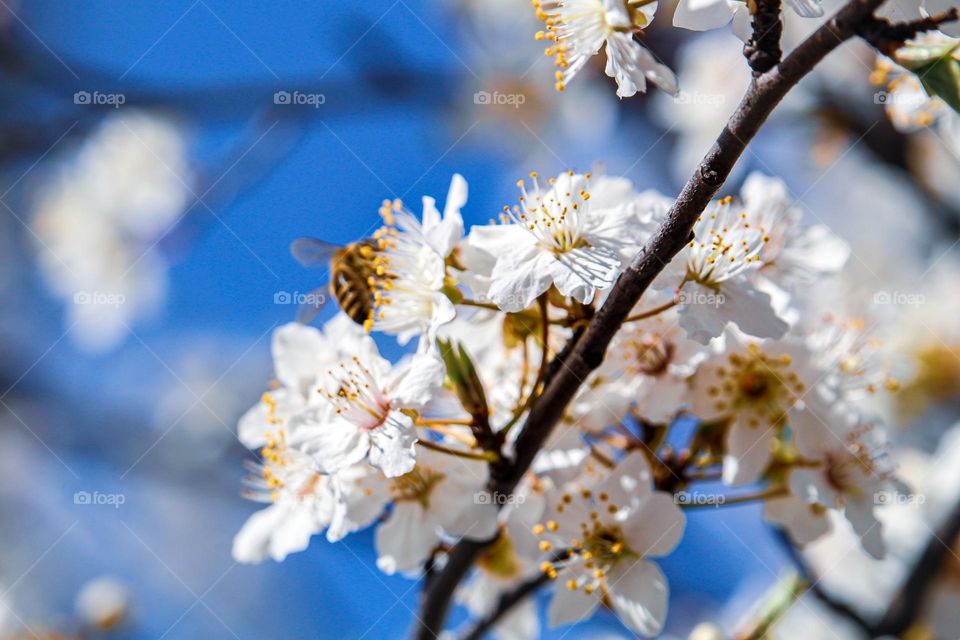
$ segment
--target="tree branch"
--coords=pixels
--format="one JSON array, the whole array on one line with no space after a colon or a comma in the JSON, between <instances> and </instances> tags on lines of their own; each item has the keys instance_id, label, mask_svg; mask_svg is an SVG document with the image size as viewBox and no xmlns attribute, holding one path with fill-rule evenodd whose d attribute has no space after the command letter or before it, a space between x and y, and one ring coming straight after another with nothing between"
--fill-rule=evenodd
<instances>
[{"instance_id":1,"label":"tree branch","mask_svg":"<svg viewBox=\"0 0 960 640\"><path fill-rule=\"evenodd\" d=\"M713 146L685 186L660 227L619 278L607 299L583 334L577 333L551 364L545 389L533 404L523 429L517 439L513 464L492 490L508 496L527 470L583 381L602 361L611 339L654 279L691 238L693 225L729 175L734 165L769 115L790 89L827 55L870 19L883 0L852 0L795 49L780 65L753 79L742 101ZM453 548L444 569L424 592L419 620L415 636L421 640L434 640L442 629L454 590L487 543L463 540Z\"/></svg>"},{"instance_id":2,"label":"tree branch","mask_svg":"<svg viewBox=\"0 0 960 640\"><path fill-rule=\"evenodd\" d=\"M857 30L857 34L883 54L892 57L896 50L902 46L906 40L912 39L922 32L939 29L941 24L957 20L960 14L957 7L952 7L948 10L940 13L904 23L894 24L883 18L873 18L867 21Z\"/></svg>"},{"instance_id":3,"label":"tree branch","mask_svg":"<svg viewBox=\"0 0 960 640\"><path fill-rule=\"evenodd\" d=\"M782 55L780 44L783 30L783 24L780 16L781 12L781 0L756 0L752 13L752 35L749 42L744 45L744 54L747 59L755 77L759 76L767 72L779 63Z\"/></svg>"}]
</instances>

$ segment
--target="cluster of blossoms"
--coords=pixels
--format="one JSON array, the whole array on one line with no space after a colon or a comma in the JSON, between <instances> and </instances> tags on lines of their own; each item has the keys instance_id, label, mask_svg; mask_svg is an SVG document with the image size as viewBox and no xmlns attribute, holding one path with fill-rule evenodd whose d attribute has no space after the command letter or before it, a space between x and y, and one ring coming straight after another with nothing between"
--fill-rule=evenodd
<instances>
[{"instance_id":1,"label":"cluster of blossoms","mask_svg":"<svg viewBox=\"0 0 960 640\"><path fill-rule=\"evenodd\" d=\"M156 247L161 237L171 231L190 201L193 178L184 133L174 121L149 112L127 111L104 119L78 149L68 152L36 190L32 203L31 233L37 242L38 261L42 275L54 295L66 303L66 323L79 346L90 351L101 351L117 346L129 332L129 325L155 311L166 296L167 264Z\"/></svg>"},{"instance_id":2,"label":"cluster of blossoms","mask_svg":"<svg viewBox=\"0 0 960 640\"><path fill-rule=\"evenodd\" d=\"M544 52L555 61L556 90L563 91L572 78L602 49L606 49L605 73L617 82L617 95L622 98L645 92L648 80L673 96L678 93L677 81L673 72L656 58L640 41L644 29L653 22L658 6L657 0L531 0L536 15L546 27L535 34L537 40L550 42ZM673 24L678 27L699 31L721 28L733 21L733 32L745 42L750 36L751 12L754 5L740 0L680 0L675 9ZM787 0L786 5L803 18L817 18L824 14L819 0Z\"/></svg>"},{"instance_id":3,"label":"cluster of blossoms","mask_svg":"<svg viewBox=\"0 0 960 640\"><path fill-rule=\"evenodd\" d=\"M500 470L511 461L529 409L545 386L548 364L575 332L589 323L624 268L663 220L672 200L653 191L638 192L627 179L570 172L545 180L534 174L518 183L521 195L492 222L465 230L461 212L467 201L467 182L455 175L442 214L432 198L424 198L421 217L394 200L380 207L384 225L375 235L333 253L330 290L343 309L319 329L299 323L280 327L272 338L276 381L239 423L240 439L257 453L247 495L269 505L252 516L235 539L233 554L240 561L281 560L323 532L332 541L374 525L379 568L387 573L418 574L461 537L490 543L455 596L475 616L487 615L516 584L546 573L554 593L548 616L552 625L577 622L605 604L638 634L656 636L665 622L669 588L654 559L670 553L683 537L688 491L707 491L728 502L763 501L767 519L785 528L802 545L829 531L834 513L849 519L869 553L883 554L874 496L893 487L879 421L867 412L870 397L896 385L888 378L862 320L829 316L811 324L803 313L811 285L841 270L850 251L823 225L805 226L782 181L756 174L748 176L738 196L716 200L702 213L690 242L656 280L615 337L603 364L589 376L518 486L506 495L498 493ZM499 629L510 637L535 637L539 630L534 606L527 602L503 618ZM373 337L385 335L412 346L396 363L383 358ZM697 424L691 438L676 426Z\"/></svg>"}]
</instances>

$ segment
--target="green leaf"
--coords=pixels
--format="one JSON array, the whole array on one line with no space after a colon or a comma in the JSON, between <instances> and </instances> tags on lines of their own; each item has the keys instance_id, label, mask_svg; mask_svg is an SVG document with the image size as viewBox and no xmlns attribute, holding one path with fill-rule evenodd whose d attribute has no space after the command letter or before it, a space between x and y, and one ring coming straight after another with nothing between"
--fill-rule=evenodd
<instances>
[{"instance_id":1,"label":"green leaf","mask_svg":"<svg viewBox=\"0 0 960 640\"><path fill-rule=\"evenodd\" d=\"M938 96L955 111L960 113L960 61L954 56L960 47L960 39L933 45L904 45L893 55L897 63L917 75L924 88L929 94Z\"/></svg>"},{"instance_id":2,"label":"green leaf","mask_svg":"<svg viewBox=\"0 0 960 640\"><path fill-rule=\"evenodd\" d=\"M447 370L447 377L450 381L465 411L475 417L485 417L488 411L484 388L472 360L462 344L455 344L450 341L438 340L438 345Z\"/></svg>"}]
</instances>

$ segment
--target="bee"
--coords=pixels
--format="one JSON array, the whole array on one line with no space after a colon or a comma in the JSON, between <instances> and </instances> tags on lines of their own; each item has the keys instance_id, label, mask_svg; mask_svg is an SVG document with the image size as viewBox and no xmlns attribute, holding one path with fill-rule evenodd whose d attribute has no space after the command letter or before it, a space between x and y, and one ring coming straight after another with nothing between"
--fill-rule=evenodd
<instances>
[{"instance_id":1,"label":"bee","mask_svg":"<svg viewBox=\"0 0 960 640\"><path fill-rule=\"evenodd\" d=\"M322 293L326 287L344 312L355 322L369 329L373 321L377 297L376 283L383 269L378 263L377 253L379 245L375 239L369 238L342 246L314 238L300 237L291 244L291 254L304 267L328 266L330 276L329 284L321 286L309 295L298 311L298 321L308 324L324 306L326 298Z\"/></svg>"},{"instance_id":2,"label":"bee","mask_svg":"<svg viewBox=\"0 0 960 640\"><path fill-rule=\"evenodd\" d=\"M413 215L404 209L401 200L383 200L379 212L385 224L367 238L342 246L311 237L300 237L293 242L290 249L294 258L305 267L327 266L330 274L329 292L348 317L368 331L372 329L376 317L383 317L382 309L378 314L378 308L389 303L389 292L397 278L391 267L390 255L397 243L398 232L396 227L395 214ZM326 301L322 286L311 293L298 312L298 320L305 324L310 322L322 308Z\"/></svg>"}]
</instances>

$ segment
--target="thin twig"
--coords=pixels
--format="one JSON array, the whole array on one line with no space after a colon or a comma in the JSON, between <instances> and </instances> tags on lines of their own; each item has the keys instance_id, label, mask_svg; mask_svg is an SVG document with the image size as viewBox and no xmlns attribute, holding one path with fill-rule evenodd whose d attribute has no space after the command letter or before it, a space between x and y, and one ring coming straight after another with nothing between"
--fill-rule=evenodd
<instances>
[{"instance_id":1,"label":"thin twig","mask_svg":"<svg viewBox=\"0 0 960 640\"><path fill-rule=\"evenodd\" d=\"M426 440L418 440L417 444L425 448L449 455L469 459L490 462L495 462L499 460L499 456L495 452L487 451L468 451L455 449L448 447Z\"/></svg>"}]
</instances>

